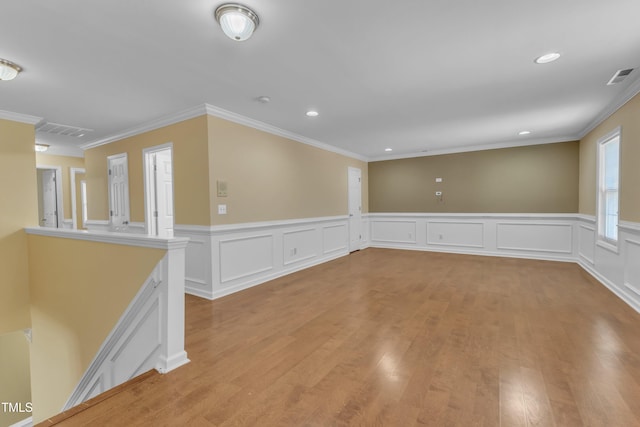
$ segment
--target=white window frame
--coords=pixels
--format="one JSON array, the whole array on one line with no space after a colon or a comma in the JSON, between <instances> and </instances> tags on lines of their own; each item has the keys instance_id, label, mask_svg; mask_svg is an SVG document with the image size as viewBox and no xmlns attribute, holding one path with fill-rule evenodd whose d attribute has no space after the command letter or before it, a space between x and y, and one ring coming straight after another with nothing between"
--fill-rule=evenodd
<instances>
[{"instance_id":1,"label":"white window frame","mask_svg":"<svg viewBox=\"0 0 640 427\"><path fill-rule=\"evenodd\" d=\"M597 243L599 246L614 252L618 254L619 248L619 237L617 229L620 221L619 212L620 188L620 165L622 141L622 128L618 127L598 140L597 147ZM613 141L617 139L618 147L618 185L616 189L618 196L618 203L616 207L616 234L615 238L606 235L606 219L608 214L605 193L612 190L605 187L605 146Z\"/></svg>"}]
</instances>

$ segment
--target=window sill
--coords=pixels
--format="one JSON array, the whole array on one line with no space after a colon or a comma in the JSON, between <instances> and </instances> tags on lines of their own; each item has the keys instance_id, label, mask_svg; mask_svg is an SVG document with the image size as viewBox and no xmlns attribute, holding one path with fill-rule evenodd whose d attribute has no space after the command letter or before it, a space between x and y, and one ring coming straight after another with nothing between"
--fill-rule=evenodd
<instances>
[{"instance_id":1,"label":"window sill","mask_svg":"<svg viewBox=\"0 0 640 427\"><path fill-rule=\"evenodd\" d=\"M601 240L597 240L596 245L613 253L618 254L619 254L619 248L617 244L618 243L614 244L608 241Z\"/></svg>"}]
</instances>

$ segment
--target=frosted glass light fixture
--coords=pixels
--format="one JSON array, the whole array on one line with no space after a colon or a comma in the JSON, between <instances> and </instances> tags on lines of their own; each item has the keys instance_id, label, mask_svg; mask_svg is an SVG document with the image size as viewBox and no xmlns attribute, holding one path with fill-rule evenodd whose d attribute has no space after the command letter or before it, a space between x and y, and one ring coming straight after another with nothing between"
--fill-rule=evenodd
<instances>
[{"instance_id":1,"label":"frosted glass light fixture","mask_svg":"<svg viewBox=\"0 0 640 427\"><path fill-rule=\"evenodd\" d=\"M16 64L10 61L0 58L0 80L4 81L7 80L13 80L18 74L18 73L22 71L22 68Z\"/></svg>"},{"instance_id":2,"label":"frosted glass light fixture","mask_svg":"<svg viewBox=\"0 0 640 427\"><path fill-rule=\"evenodd\" d=\"M249 39L258 26L259 20L257 14L247 7L239 4L231 3L227 3L219 6L215 11L215 17L225 34L230 38L237 41L243 41Z\"/></svg>"},{"instance_id":3,"label":"frosted glass light fixture","mask_svg":"<svg viewBox=\"0 0 640 427\"><path fill-rule=\"evenodd\" d=\"M41 144L37 143L39 144L35 144L35 151L38 152L44 152L48 150L49 146L50 145L45 144Z\"/></svg>"}]
</instances>

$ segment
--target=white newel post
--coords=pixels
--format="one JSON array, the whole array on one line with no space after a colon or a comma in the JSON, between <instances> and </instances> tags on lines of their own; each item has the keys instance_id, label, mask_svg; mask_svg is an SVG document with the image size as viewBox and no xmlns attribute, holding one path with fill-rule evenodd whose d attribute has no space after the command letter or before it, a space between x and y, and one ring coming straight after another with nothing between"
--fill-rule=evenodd
<instances>
[{"instance_id":1,"label":"white newel post","mask_svg":"<svg viewBox=\"0 0 640 427\"><path fill-rule=\"evenodd\" d=\"M167 253L162 262L162 277L167 279L161 284L163 288L162 309L167 315L162 316L163 325L162 330L165 335L162 340L162 347L156 368L161 373L166 373L189 362L184 346L185 314L185 256L188 239L183 238L169 239Z\"/></svg>"}]
</instances>

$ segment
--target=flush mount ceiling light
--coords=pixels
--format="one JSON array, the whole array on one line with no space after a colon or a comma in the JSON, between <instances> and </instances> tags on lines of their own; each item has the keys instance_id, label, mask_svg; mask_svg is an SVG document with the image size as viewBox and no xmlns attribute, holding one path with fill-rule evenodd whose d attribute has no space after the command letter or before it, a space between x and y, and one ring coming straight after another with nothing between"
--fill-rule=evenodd
<instances>
[{"instance_id":1,"label":"flush mount ceiling light","mask_svg":"<svg viewBox=\"0 0 640 427\"><path fill-rule=\"evenodd\" d=\"M237 41L243 41L249 39L258 26L259 20L257 14L247 7L239 4L231 3L227 3L219 6L215 11L215 17L225 34L230 38Z\"/></svg>"},{"instance_id":2,"label":"flush mount ceiling light","mask_svg":"<svg viewBox=\"0 0 640 427\"><path fill-rule=\"evenodd\" d=\"M525 130L518 132L518 135L523 136L531 134L531 131Z\"/></svg>"},{"instance_id":3,"label":"flush mount ceiling light","mask_svg":"<svg viewBox=\"0 0 640 427\"><path fill-rule=\"evenodd\" d=\"M386 152L390 152L394 150L391 148L385 148L384 152L385 151Z\"/></svg>"},{"instance_id":4,"label":"flush mount ceiling light","mask_svg":"<svg viewBox=\"0 0 640 427\"><path fill-rule=\"evenodd\" d=\"M319 115L318 111L314 110L310 110L306 112L306 116L311 117L317 117Z\"/></svg>"},{"instance_id":5,"label":"flush mount ceiling light","mask_svg":"<svg viewBox=\"0 0 640 427\"><path fill-rule=\"evenodd\" d=\"M536 58L534 62L538 64L544 64L552 62L556 60L562 55L559 54L561 53L553 52L541 56L537 58Z\"/></svg>"},{"instance_id":6,"label":"flush mount ceiling light","mask_svg":"<svg viewBox=\"0 0 640 427\"><path fill-rule=\"evenodd\" d=\"M18 65L10 61L0 58L0 80L4 81L7 80L13 80L18 74L23 69Z\"/></svg>"},{"instance_id":7,"label":"flush mount ceiling light","mask_svg":"<svg viewBox=\"0 0 640 427\"><path fill-rule=\"evenodd\" d=\"M35 151L38 152L44 152L48 150L49 146L50 145L44 144L35 144Z\"/></svg>"}]
</instances>

